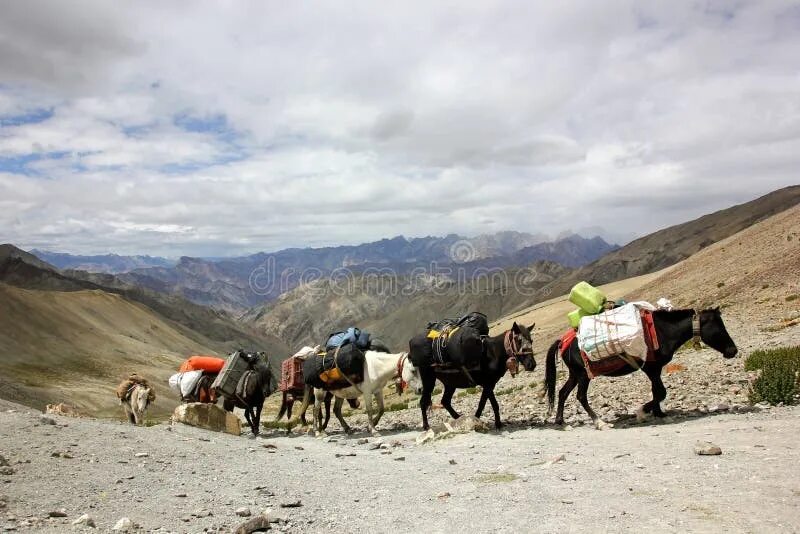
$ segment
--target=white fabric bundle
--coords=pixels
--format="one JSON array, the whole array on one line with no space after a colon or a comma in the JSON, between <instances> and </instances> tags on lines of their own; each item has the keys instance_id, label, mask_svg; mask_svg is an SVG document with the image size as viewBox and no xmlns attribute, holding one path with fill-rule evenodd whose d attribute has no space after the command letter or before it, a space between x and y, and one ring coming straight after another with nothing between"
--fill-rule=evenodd
<instances>
[{"instance_id":1,"label":"white fabric bundle","mask_svg":"<svg viewBox=\"0 0 800 534\"><path fill-rule=\"evenodd\" d=\"M181 397L187 397L193 393L198 381L199 381L203 374L203 370L197 370L180 373L177 373L171 376L169 380L169 384L172 389L181 394Z\"/></svg>"},{"instance_id":2,"label":"white fabric bundle","mask_svg":"<svg viewBox=\"0 0 800 534\"><path fill-rule=\"evenodd\" d=\"M640 313L641 307L652 311L654 307L645 301L627 304L600 314L587 316L582 318L579 326L578 337L580 349L585 352L590 360L595 361L624 353L635 358L645 359L647 355L647 348Z\"/></svg>"},{"instance_id":3,"label":"white fabric bundle","mask_svg":"<svg viewBox=\"0 0 800 534\"><path fill-rule=\"evenodd\" d=\"M318 346L312 347L305 346L292 356L292 358L298 358L304 360L309 356L319 353L320 348L319 344Z\"/></svg>"}]
</instances>

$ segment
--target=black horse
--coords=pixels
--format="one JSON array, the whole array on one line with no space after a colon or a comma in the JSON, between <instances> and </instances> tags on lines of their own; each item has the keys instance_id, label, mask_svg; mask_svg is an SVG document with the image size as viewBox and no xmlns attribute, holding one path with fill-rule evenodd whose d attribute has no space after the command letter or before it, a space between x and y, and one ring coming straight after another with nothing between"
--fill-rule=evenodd
<instances>
[{"instance_id":1,"label":"black horse","mask_svg":"<svg viewBox=\"0 0 800 534\"><path fill-rule=\"evenodd\" d=\"M460 414L453 409L451 402L455 389L482 386L482 392L475 416L480 417L488 400L491 404L494 414L496 428L502 428L498 403L494 393L494 388L502 376L509 370L514 376L518 371L520 360L527 371L534 371L536 364L533 355L531 332L535 325L526 327L515 322L511 329L497 336L483 338L479 368L466 370L457 367L435 366L430 363L425 365L411 353L408 359L420 363L420 367L414 367L410 374L417 375L421 383L421 397L419 403L422 412L423 429L429 429L427 412L432 403L431 397L437 378L445 386L441 403L453 418L459 418ZM411 344L411 352L415 348Z\"/></svg>"},{"instance_id":2,"label":"black horse","mask_svg":"<svg viewBox=\"0 0 800 534\"><path fill-rule=\"evenodd\" d=\"M277 389L277 383L266 355L262 352L247 355L250 363L250 369L243 374L236 388L236 394L232 397L225 396L223 406L226 411L232 412L235 406L244 410L245 418L251 429L254 436L258 436L260 427L261 412L266 398Z\"/></svg>"},{"instance_id":3,"label":"black horse","mask_svg":"<svg viewBox=\"0 0 800 534\"><path fill-rule=\"evenodd\" d=\"M653 398L642 407L643 413L651 413L657 417L665 417L660 404L666 397L666 391L661 378L662 368L671 361L675 352L688 341L694 337L696 342L700 339L712 348L723 354L724 358L732 358L737 355L738 349L725 328L719 308L697 311L689 309L668 311L659 310L652 313L659 346L654 355L654 361L639 362L641 369L651 381ZM563 413L566 400L577 385L578 389L577 398L598 429L605 425L588 404L587 394L590 381L576 338L568 347L560 348L560 339L552 344L547 353L545 379L550 414L553 410L556 382L556 355L561 349L561 355L569 370L569 378L559 391L558 408L555 420L555 424L563 424ZM638 369L627 362L623 367L612 372L606 373L606 376L621 376L629 374Z\"/></svg>"}]
</instances>

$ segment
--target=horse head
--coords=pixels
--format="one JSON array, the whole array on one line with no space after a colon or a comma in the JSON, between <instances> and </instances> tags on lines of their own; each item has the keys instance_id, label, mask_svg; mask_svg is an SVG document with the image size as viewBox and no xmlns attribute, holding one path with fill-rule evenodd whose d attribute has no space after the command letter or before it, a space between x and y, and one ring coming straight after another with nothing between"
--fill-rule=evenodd
<instances>
[{"instance_id":1,"label":"horse head","mask_svg":"<svg viewBox=\"0 0 800 534\"><path fill-rule=\"evenodd\" d=\"M421 376L418 368L414 366L408 357L405 357L401 365L400 379L412 390L418 395L422 394L423 386Z\"/></svg>"},{"instance_id":2,"label":"horse head","mask_svg":"<svg viewBox=\"0 0 800 534\"><path fill-rule=\"evenodd\" d=\"M152 390L149 386L138 385L134 391L131 400L131 404L139 414L144 414L151 402Z\"/></svg>"},{"instance_id":3,"label":"horse head","mask_svg":"<svg viewBox=\"0 0 800 534\"><path fill-rule=\"evenodd\" d=\"M535 326L534 322L530 327L514 322L511 329L506 332L504 343L508 358L506 362L506 366L512 377L516 375L519 369L519 361L523 364L525 370L530 372L535 369L536 363L533 355L532 336L532 331Z\"/></svg>"},{"instance_id":4,"label":"horse head","mask_svg":"<svg viewBox=\"0 0 800 534\"><path fill-rule=\"evenodd\" d=\"M724 358L732 358L737 355L738 350L734 342L727 331L722 318L720 308L716 308L703 310L696 314L699 320L700 334L700 338L710 347L723 354Z\"/></svg>"}]
</instances>

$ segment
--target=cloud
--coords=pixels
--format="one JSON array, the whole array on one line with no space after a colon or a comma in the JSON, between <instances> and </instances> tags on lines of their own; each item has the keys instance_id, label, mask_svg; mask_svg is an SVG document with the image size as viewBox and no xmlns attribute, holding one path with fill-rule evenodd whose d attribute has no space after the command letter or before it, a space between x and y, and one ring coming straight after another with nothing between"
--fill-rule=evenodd
<instances>
[{"instance_id":1,"label":"cloud","mask_svg":"<svg viewBox=\"0 0 800 534\"><path fill-rule=\"evenodd\" d=\"M130 2L60 2L39 0L0 6L0 198L0 240L27 246L84 252L226 255L287 247L359 242L393 235L472 234L510 229L557 234L568 228L607 228L607 237L641 234L743 201L797 181L800 134L800 9L783 3L683 4L562 2L538 4L407 3L346 9L336 2L302 3L256 2L242 4Z\"/></svg>"}]
</instances>

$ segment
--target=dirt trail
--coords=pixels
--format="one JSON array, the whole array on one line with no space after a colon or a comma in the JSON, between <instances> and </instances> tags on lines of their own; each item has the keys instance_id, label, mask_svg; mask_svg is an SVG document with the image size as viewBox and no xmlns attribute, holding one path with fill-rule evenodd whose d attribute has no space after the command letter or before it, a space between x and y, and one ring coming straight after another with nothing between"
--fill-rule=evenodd
<instances>
[{"instance_id":1,"label":"dirt trail","mask_svg":"<svg viewBox=\"0 0 800 534\"><path fill-rule=\"evenodd\" d=\"M0 513L0 528L48 532L79 531L69 523L86 512L94 516L100 532L107 531L124 515L148 531L199 532L205 529L229 531L243 520L235 515L236 508L249 507L253 514L268 508L284 520L273 527L284 532L445 532L683 531L704 532L791 532L800 531L800 485L795 468L800 460L800 450L796 446L800 408L778 408L759 413L715 415L676 423L648 424L601 432L585 427L566 432L549 426L516 429L509 432L463 435L424 445L415 445L416 430L378 437L334 435L328 440L271 433L256 440L209 433L184 426L139 428L104 421L57 418L57 425L44 424L38 414L6 404L0 413L1 451L17 473L0 477L9 510ZM723 456L696 456L693 449L696 442L708 440L722 446ZM49 512L64 508L68 517L46 519ZM279 507L300 500L300 508ZM563 454L564 462L548 463Z\"/></svg>"}]
</instances>

